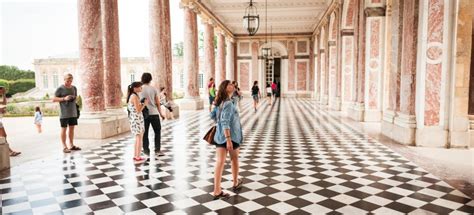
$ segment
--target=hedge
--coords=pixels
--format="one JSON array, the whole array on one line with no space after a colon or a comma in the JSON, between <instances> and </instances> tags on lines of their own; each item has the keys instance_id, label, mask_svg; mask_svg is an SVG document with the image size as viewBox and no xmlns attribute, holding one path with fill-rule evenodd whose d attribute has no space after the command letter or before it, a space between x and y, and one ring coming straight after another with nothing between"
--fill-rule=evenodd
<instances>
[{"instance_id":1,"label":"hedge","mask_svg":"<svg viewBox=\"0 0 474 215\"><path fill-rule=\"evenodd\" d=\"M33 79L20 79L12 81L11 81L0 79L0 86L2 86L6 87L7 91L7 97L9 97L17 93L25 92L35 87L35 80Z\"/></svg>"}]
</instances>

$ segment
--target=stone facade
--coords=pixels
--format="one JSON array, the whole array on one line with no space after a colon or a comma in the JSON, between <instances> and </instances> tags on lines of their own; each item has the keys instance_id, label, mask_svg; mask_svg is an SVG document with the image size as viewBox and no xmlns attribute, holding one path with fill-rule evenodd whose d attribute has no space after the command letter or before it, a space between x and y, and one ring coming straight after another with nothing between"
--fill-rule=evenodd
<instances>
[{"instance_id":1,"label":"stone facade","mask_svg":"<svg viewBox=\"0 0 474 215\"><path fill-rule=\"evenodd\" d=\"M37 89L28 96L41 98L47 94L51 97L54 93L55 89L63 83L63 78L64 74L71 73L75 77L79 77L78 68L78 58L73 55L66 57L54 57L43 59L35 59L34 62L35 80ZM141 57L123 57L120 62L121 90L120 90L122 97L126 95L127 86L134 81L140 81L141 75L145 72L150 72L150 62L149 58ZM173 67L173 88L175 92L182 93L184 88L184 78L183 61L181 57L174 56L172 61ZM207 81L203 77L204 73L204 69L200 69L199 74L199 86L201 91L204 91L206 86ZM77 78L72 81L80 93L82 86L82 81ZM203 63L202 59L199 63Z\"/></svg>"}]
</instances>

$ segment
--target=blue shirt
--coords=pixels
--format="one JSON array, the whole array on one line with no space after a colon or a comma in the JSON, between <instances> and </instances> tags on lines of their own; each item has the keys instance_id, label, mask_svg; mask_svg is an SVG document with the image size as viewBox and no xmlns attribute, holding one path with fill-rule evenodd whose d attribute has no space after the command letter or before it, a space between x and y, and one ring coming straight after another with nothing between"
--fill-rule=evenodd
<instances>
[{"instance_id":1,"label":"blue shirt","mask_svg":"<svg viewBox=\"0 0 474 215\"><path fill-rule=\"evenodd\" d=\"M230 128L231 140L236 143L242 143L243 138L242 131L239 114L237 110L235 105L229 99L222 104L218 107L215 107L211 114L212 119L217 122L216 128L216 132L214 137L214 141L218 144L226 144L226 140L224 130ZM220 119L216 119L219 115Z\"/></svg>"}]
</instances>

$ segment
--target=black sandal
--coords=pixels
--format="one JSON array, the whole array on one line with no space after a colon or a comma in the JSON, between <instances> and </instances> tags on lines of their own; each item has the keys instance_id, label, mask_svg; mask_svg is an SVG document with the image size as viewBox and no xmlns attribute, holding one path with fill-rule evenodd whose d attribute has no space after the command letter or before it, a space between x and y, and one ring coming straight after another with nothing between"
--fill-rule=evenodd
<instances>
[{"instance_id":1,"label":"black sandal","mask_svg":"<svg viewBox=\"0 0 474 215\"><path fill-rule=\"evenodd\" d=\"M221 193L218 195L217 196L213 195L214 196L214 200L216 200L222 198L227 198L231 195L227 193L224 193L222 190Z\"/></svg>"},{"instance_id":2,"label":"black sandal","mask_svg":"<svg viewBox=\"0 0 474 215\"><path fill-rule=\"evenodd\" d=\"M238 181L237 185L232 187L233 191L240 190L238 189L242 188L243 181L242 177L241 179L238 179Z\"/></svg>"}]
</instances>

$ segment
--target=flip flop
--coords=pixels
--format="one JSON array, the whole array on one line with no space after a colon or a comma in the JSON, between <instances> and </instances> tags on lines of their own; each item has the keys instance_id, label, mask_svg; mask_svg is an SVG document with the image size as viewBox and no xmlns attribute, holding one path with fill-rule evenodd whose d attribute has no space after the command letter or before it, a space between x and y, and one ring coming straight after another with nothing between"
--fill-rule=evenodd
<instances>
[{"instance_id":1,"label":"flip flop","mask_svg":"<svg viewBox=\"0 0 474 215\"><path fill-rule=\"evenodd\" d=\"M237 185L236 185L232 187L233 191L240 190L238 189L242 188L243 181L242 177L241 179L238 179L238 181Z\"/></svg>"},{"instance_id":2,"label":"flip flop","mask_svg":"<svg viewBox=\"0 0 474 215\"><path fill-rule=\"evenodd\" d=\"M10 154L11 157L15 157L21 154L21 152L18 152L12 151Z\"/></svg>"},{"instance_id":3,"label":"flip flop","mask_svg":"<svg viewBox=\"0 0 474 215\"><path fill-rule=\"evenodd\" d=\"M74 145L74 146L71 147L70 150L77 151L77 150L81 150L81 148Z\"/></svg>"},{"instance_id":4,"label":"flip flop","mask_svg":"<svg viewBox=\"0 0 474 215\"><path fill-rule=\"evenodd\" d=\"M63 151L65 153L71 153L71 150L67 148L64 148Z\"/></svg>"},{"instance_id":5,"label":"flip flop","mask_svg":"<svg viewBox=\"0 0 474 215\"><path fill-rule=\"evenodd\" d=\"M231 195L227 193L224 193L222 190L221 193L218 195L217 196L213 195L214 196L214 200L216 200L222 198L227 198Z\"/></svg>"}]
</instances>

